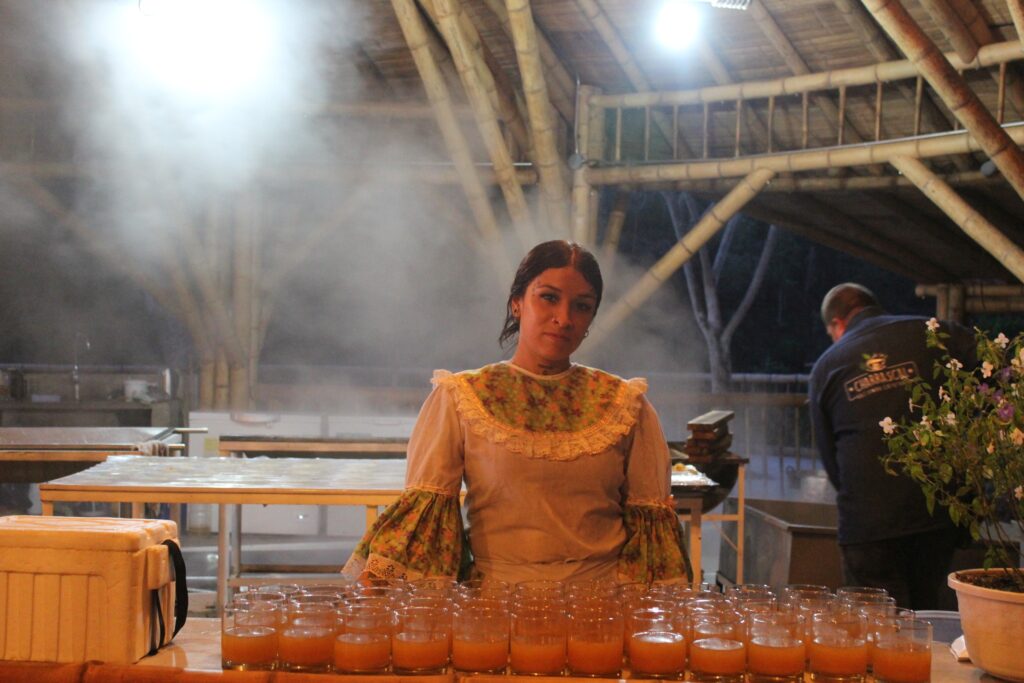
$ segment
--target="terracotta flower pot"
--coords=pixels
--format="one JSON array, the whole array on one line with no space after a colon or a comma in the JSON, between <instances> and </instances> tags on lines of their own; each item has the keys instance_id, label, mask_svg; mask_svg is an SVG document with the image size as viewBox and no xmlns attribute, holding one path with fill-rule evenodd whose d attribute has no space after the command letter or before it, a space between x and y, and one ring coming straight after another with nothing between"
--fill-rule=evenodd
<instances>
[{"instance_id":1,"label":"terracotta flower pot","mask_svg":"<svg viewBox=\"0 0 1024 683\"><path fill-rule=\"evenodd\" d=\"M1024 640L1024 594L981 587L958 580L956 575L984 574L992 570L977 569L949 574L948 584L957 594L961 623L969 653L973 664L990 674L1011 681L1024 683L1024 657L1020 654Z\"/></svg>"}]
</instances>

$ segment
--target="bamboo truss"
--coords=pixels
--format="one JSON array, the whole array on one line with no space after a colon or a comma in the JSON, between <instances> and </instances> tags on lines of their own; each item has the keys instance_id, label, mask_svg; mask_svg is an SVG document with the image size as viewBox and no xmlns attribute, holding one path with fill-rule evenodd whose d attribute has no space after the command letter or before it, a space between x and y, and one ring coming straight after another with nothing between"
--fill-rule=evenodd
<instances>
[{"instance_id":1,"label":"bamboo truss","mask_svg":"<svg viewBox=\"0 0 1024 683\"><path fill-rule=\"evenodd\" d=\"M777 177L761 192L766 193L818 192L825 193L895 189L914 186L907 178L899 175L885 175L881 176L852 176L840 177L824 176L802 177ZM655 191L672 190L719 195L727 191L735 184L730 178L717 179L687 180L659 183L648 183L640 185L630 185L631 188ZM1003 182L1000 178L993 176L986 176L979 171L962 172L943 175L943 180L952 186L965 185L992 185Z\"/></svg>"},{"instance_id":2,"label":"bamboo truss","mask_svg":"<svg viewBox=\"0 0 1024 683\"><path fill-rule=\"evenodd\" d=\"M979 48L978 42L971 33L961 17L945 0L920 0L921 4L932 18L949 41L955 52L962 61L968 62L974 59Z\"/></svg>"},{"instance_id":3,"label":"bamboo truss","mask_svg":"<svg viewBox=\"0 0 1024 683\"><path fill-rule=\"evenodd\" d=\"M1016 30L1018 38L1018 42L1024 42L1024 0L1007 0L1007 4L1010 11L1014 26Z\"/></svg>"},{"instance_id":4,"label":"bamboo truss","mask_svg":"<svg viewBox=\"0 0 1024 683\"><path fill-rule=\"evenodd\" d=\"M702 218L617 301L607 313L596 319L590 341L591 346L599 344L620 324L647 300L666 280L695 255L700 248L705 244L775 176L775 172L767 169L757 169L738 183L733 190L707 211Z\"/></svg>"},{"instance_id":5,"label":"bamboo truss","mask_svg":"<svg viewBox=\"0 0 1024 683\"><path fill-rule=\"evenodd\" d=\"M589 233L591 205L590 196L593 191L586 181L582 166L575 170L573 175L572 204L571 209L572 223L571 230L573 239L578 243L585 244L593 239ZM576 108L578 123L575 133L577 137L576 146L579 147L580 140L587 141L590 137L591 116L587 104L587 99L591 96L593 88L586 86L580 86Z\"/></svg>"},{"instance_id":6,"label":"bamboo truss","mask_svg":"<svg viewBox=\"0 0 1024 683\"><path fill-rule=\"evenodd\" d=\"M529 0L506 0L506 6L529 114L530 125L537 156L537 168L548 215L556 232L563 234L568 233L567 190L563 175L563 163L559 155L551 104L537 45L536 31Z\"/></svg>"},{"instance_id":7,"label":"bamboo truss","mask_svg":"<svg viewBox=\"0 0 1024 683\"><path fill-rule=\"evenodd\" d=\"M500 243L500 233L494 213L472 161L467 143L459 127L453 111L448 90L429 50L425 26L412 0L392 0L392 5L418 70L446 146L455 165L465 194L479 231L486 242Z\"/></svg>"},{"instance_id":8,"label":"bamboo truss","mask_svg":"<svg viewBox=\"0 0 1024 683\"><path fill-rule=\"evenodd\" d=\"M978 140L980 148L986 153L1021 197L1024 198L1024 155L1006 134L952 65L923 31L916 24L898 0L863 0L883 28L898 45L968 131Z\"/></svg>"},{"instance_id":9,"label":"bamboo truss","mask_svg":"<svg viewBox=\"0 0 1024 683\"><path fill-rule=\"evenodd\" d=\"M898 170L906 176L930 199L940 208L975 241L1007 268L1019 280L1024 282L1024 252L956 194L954 190L939 179L918 159L907 156L895 156L890 161Z\"/></svg>"}]
</instances>

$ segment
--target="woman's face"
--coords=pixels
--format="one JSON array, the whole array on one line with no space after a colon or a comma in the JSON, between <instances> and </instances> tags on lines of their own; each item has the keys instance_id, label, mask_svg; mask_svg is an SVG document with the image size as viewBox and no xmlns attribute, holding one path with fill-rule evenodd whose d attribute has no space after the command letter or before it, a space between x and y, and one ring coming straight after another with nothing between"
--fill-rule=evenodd
<instances>
[{"instance_id":1,"label":"woman's face","mask_svg":"<svg viewBox=\"0 0 1024 683\"><path fill-rule=\"evenodd\" d=\"M597 300L596 292L579 271L570 266L545 270L529 283L523 296L513 300L513 314L518 316L520 324L518 344L511 362L529 371L538 374L552 374L569 369L571 355L580 345L595 315Z\"/></svg>"}]
</instances>

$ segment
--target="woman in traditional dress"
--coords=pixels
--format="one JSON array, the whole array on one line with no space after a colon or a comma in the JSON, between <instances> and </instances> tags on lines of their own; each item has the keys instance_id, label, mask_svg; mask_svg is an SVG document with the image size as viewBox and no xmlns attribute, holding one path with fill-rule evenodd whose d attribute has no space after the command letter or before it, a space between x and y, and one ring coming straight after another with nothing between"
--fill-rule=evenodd
<instances>
[{"instance_id":1,"label":"woman in traditional dress","mask_svg":"<svg viewBox=\"0 0 1024 683\"><path fill-rule=\"evenodd\" d=\"M558 240L537 244L521 262L511 287L500 344L517 339L512 359L461 372L434 371L433 389L422 408L409 442L406 487L400 498L386 509L360 542L345 567L346 574L379 577L480 577L507 581L616 579L624 582L687 581L691 572L678 519L671 504L669 453L657 415L645 397L646 383L642 378L626 380L600 370L572 363L570 357L587 335L601 300L603 285L599 266L591 253L575 243ZM465 481L468 528L464 530L458 495Z\"/></svg>"}]
</instances>

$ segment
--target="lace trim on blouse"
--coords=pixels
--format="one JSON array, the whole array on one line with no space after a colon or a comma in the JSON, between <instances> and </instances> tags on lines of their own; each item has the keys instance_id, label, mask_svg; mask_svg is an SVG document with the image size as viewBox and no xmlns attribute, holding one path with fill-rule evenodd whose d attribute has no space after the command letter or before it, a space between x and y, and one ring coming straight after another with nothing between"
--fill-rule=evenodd
<instances>
[{"instance_id":1,"label":"lace trim on blouse","mask_svg":"<svg viewBox=\"0 0 1024 683\"><path fill-rule=\"evenodd\" d=\"M518 370L507 363L497 363L477 370L457 373L441 370L434 371L433 384L450 388L455 399L457 411L472 433L526 457L569 462L585 455L595 455L615 445L632 430L637 422L647 384L643 378L625 380L609 373L577 365L569 371L552 379L543 379Z\"/></svg>"}]
</instances>

